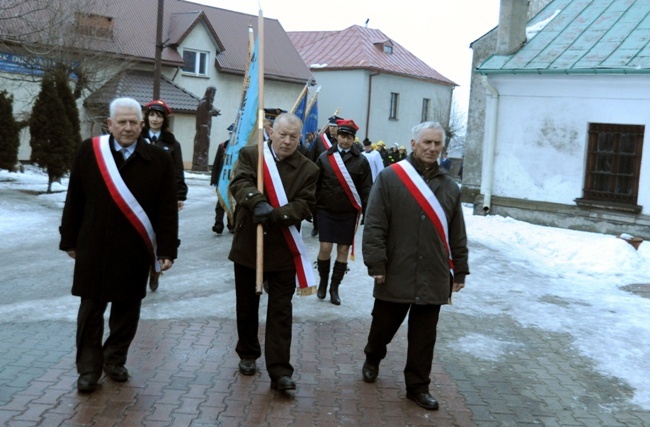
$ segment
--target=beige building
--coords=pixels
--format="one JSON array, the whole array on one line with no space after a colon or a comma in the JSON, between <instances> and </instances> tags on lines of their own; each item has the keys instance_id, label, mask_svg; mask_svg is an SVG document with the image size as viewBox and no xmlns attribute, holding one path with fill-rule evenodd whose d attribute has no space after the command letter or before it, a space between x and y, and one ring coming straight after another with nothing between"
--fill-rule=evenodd
<instances>
[{"instance_id":1,"label":"beige building","mask_svg":"<svg viewBox=\"0 0 650 427\"><path fill-rule=\"evenodd\" d=\"M96 79L82 91L78 103L82 124L82 138L101 133L109 101L119 96L131 96L143 105L152 99L156 50L157 0L48 0L50 7L43 9L30 9L44 2L19 2L0 9L0 90L4 89L14 96L14 115L19 119L27 119L40 88L40 71L23 65L35 59L44 62L58 58L48 58L48 52L55 52L43 44L70 43L70 51L78 49L80 55L92 53L95 61L101 61L101 69L97 70ZM256 37L258 17L180 0L165 2L162 24L161 80L160 95L175 111L171 118L172 130L182 145L185 164L189 167L193 157L193 141L195 133L195 109L209 86L216 87L214 105L222 114L213 118L209 158L211 163L219 143L228 138L227 128L235 121L242 97L243 77L248 61L249 25ZM265 105L275 107L290 108L312 75L278 21L265 18ZM28 129L23 129L19 160L29 160L30 150ZM76 84L78 76L71 75L71 86Z\"/></svg>"}]
</instances>

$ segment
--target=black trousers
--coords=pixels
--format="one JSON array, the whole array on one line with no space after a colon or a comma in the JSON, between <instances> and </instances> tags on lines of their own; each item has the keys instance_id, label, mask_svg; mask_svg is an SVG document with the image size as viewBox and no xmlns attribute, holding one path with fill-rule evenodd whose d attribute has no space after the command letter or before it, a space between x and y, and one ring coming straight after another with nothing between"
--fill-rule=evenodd
<instances>
[{"instance_id":1,"label":"black trousers","mask_svg":"<svg viewBox=\"0 0 650 427\"><path fill-rule=\"evenodd\" d=\"M296 290L295 275L295 270L264 272L264 278L268 283L268 298L266 322L266 332L264 341L266 366L270 377L273 381L281 376L291 376L294 370L290 362L290 351L292 336L292 298ZM255 270L235 263L234 267L236 292L236 305L238 340L236 351L241 359L257 359L262 355L258 336L260 296L255 293Z\"/></svg>"},{"instance_id":2,"label":"black trousers","mask_svg":"<svg viewBox=\"0 0 650 427\"><path fill-rule=\"evenodd\" d=\"M224 225L223 219L225 214L225 210L221 204L217 198L217 200L215 208L215 225L220 223L220 224ZM230 217L226 217L227 221L227 225L229 228L232 227Z\"/></svg>"},{"instance_id":3,"label":"black trousers","mask_svg":"<svg viewBox=\"0 0 650 427\"><path fill-rule=\"evenodd\" d=\"M406 316L409 312L407 338L408 344L406 365L404 371L406 388L408 392L421 393L429 391L430 377L436 338L436 331L441 305L421 305L389 302L375 299L372 315L372 321L367 344L364 350L367 360L371 363L378 364L387 355L387 346L392 340Z\"/></svg>"},{"instance_id":4,"label":"black trousers","mask_svg":"<svg viewBox=\"0 0 650 427\"><path fill-rule=\"evenodd\" d=\"M109 319L109 337L102 343L104 332L104 313L109 303L82 297L78 313L76 342L77 346L76 362L78 374L82 374L102 371L103 364L122 365L126 363L129 346L135 336L140 316L141 300L112 302Z\"/></svg>"}]
</instances>

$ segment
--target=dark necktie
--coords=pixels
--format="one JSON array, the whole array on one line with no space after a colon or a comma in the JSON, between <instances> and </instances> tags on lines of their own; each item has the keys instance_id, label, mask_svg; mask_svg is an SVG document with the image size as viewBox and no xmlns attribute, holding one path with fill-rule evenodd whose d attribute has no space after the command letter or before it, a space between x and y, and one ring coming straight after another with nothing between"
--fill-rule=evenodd
<instances>
[{"instance_id":1,"label":"dark necktie","mask_svg":"<svg viewBox=\"0 0 650 427\"><path fill-rule=\"evenodd\" d=\"M155 143L158 139L157 136L155 136L155 135L151 137L151 141Z\"/></svg>"}]
</instances>

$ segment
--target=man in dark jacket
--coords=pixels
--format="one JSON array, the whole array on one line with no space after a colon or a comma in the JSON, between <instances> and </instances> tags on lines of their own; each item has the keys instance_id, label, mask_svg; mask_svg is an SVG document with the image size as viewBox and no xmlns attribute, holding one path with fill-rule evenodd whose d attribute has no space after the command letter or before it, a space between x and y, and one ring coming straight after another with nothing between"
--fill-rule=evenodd
<instances>
[{"instance_id":1,"label":"man in dark jacket","mask_svg":"<svg viewBox=\"0 0 650 427\"><path fill-rule=\"evenodd\" d=\"M333 247L336 243L336 259L333 266L330 288L330 302L335 305L340 305L339 286L347 269L348 258L360 217L366 204L372 183L372 175L369 163L354 144L355 135L358 127L353 120L340 120L336 121L338 126L337 144L321 154L317 161L320 172L317 187L317 210L320 248L317 260L317 266L320 278L317 295L319 299L324 299L326 295Z\"/></svg>"},{"instance_id":2,"label":"man in dark jacket","mask_svg":"<svg viewBox=\"0 0 650 427\"><path fill-rule=\"evenodd\" d=\"M221 178L225 155L230 139L230 138L219 144L214 160L211 173L211 179L210 184L215 187L217 187ZM218 234L222 234L224 227L223 217L224 219L225 210L217 196L217 202L215 208L215 222L212 228L212 231ZM234 233L234 226L232 225L230 216L227 216L227 225L229 232ZM231 136L234 129L234 122L227 129Z\"/></svg>"},{"instance_id":3,"label":"man in dark jacket","mask_svg":"<svg viewBox=\"0 0 650 427\"><path fill-rule=\"evenodd\" d=\"M290 353L292 330L292 297L296 290L296 275L297 267L287 234L293 226L299 230L301 221L310 219L311 211L315 204L315 191L318 169L314 164L297 151L302 131L302 122L295 114L282 113L274 121L272 133L265 149L273 164L266 163L265 170L271 172L275 170L277 174L265 174L265 184L267 177L275 177L273 189L266 183L263 194L257 188L258 146L248 146L241 149L229 189L237 204L235 211L235 232L229 257L234 262L238 340L236 351L240 358L239 369L243 375L254 375L256 371L256 359L262 355L258 335L258 315L260 298L256 288L256 245L258 224L264 227L263 254L263 276L267 284L268 304L266 320L265 351L266 368L271 379L271 389L292 390L297 387L291 377L294 370L290 362ZM272 207L270 194L278 194L277 187L281 187L288 203ZM307 268L311 267L307 257Z\"/></svg>"},{"instance_id":4,"label":"man in dark jacket","mask_svg":"<svg viewBox=\"0 0 650 427\"><path fill-rule=\"evenodd\" d=\"M408 345L406 366L404 371L407 396L421 407L432 410L438 409L438 403L429 393L430 375L436 337L436 329L441 306L450 300L452 293L464 288L465 276L469 274L467 241L459 187L450 177L439 170L437 159L444 147L445 136L443 128L438 123L426 122L412 128L411 152L408 158L381 171L373 186L366 211L363 238L363 257L369 273L375 280L373 295L375 299L369 336L365 349L366 359L362 369L363 381L374 382L377 376L380 362L386 355L387 347L408 313Z\"/></svg>"},{"instance_id":5,"label":"man in dark jacket","mask_svg":"<svg viewBox=\"0 0 650 427\"><path fill-rule=\"evenodd\" d=\"M77 321L77 347L76 364L79 375L77 387L80 392L91 392L96 389L103 369L109 378L120 383L130 378L125 365L130 344L136 333L142 300L146 295L147 280L151 265L157 270L168 270L177 256L178 238L178 214L174 167L170 156L162 150L146 143L140 135L142 127L142 112L139 102L129 98L118 98L110 104L110 117L107 121L110 135L88 139L80 145L72 167L60 230L61 234L60 248L75 260L72 294L81 298ZM104 313L110 301L111 307L109 322L110 334L103 344Z\"/></svg>"}]
</instances>

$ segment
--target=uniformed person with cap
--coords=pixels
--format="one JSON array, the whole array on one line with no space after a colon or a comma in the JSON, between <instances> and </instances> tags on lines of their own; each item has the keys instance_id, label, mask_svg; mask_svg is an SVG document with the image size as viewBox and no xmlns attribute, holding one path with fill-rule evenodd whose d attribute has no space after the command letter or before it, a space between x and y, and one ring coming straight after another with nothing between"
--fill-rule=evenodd
<instances>
[{"instance_id":1,"label":"uniformed person with cap","mask_svg":"<svg viewBox=\"0 0 650 427\"><path fill-rule=\"evenodd\" d=\"M328 149L327 145L332 146L337 144L337 137L338 129L337 120L341 120L342 118L336 115L334 115L328 118L328 125L323 135L318 135L313 144L313 147L310 153L308 153L308 157L314 162L318 161L319 156ZM317 211L314 211L312 220L313 224L311 235L313 237L317 236L319 231L318 224L318 218Z\"/></svg>"},{"instance_id":2,"label":"uniformed person with cap","mask_svg":"<svg viewBox=\"0 0 650 427\"><path fill-rule=\"evenodd\" d=\"M170 121L169 117L172 113L172 110L166 102L160 99L150 101L145 105L144 126L141 132L141 136L152 144L166 151L171 155L174 166L177 190L178 208L179 211L183 209L184 202L187 198L188 188L185 182L184 175L184 168L181 145L176 139L174 134L169 129ZM149 287L152 291L156 291L159 285L159 274L152 269L150 273Z\"/></svg>"},{"instance_id":3,"label":"uniformed person with cap","mask_svg":"<svg viewBox=\"0 0 650 427\"><path fill-rule=\"evenodd\" d=\"M354 141L358 127L353 120L338 119L337 124L337 143L320 155L316 163L320 171L316 192L320 247L317 262L317 266L320 277L320 282L317 293L318 298L324 299L327 291L331 261L331 254L334 244L336 244L336 257L332 271L330 287L330 302L338 306L341 302L338 291L340 284L347 269L348 254L353 243L356 229L362 212L365 207L372 184L372 175L368 161L354 144Z\"/></svg>"}]
</instances>

